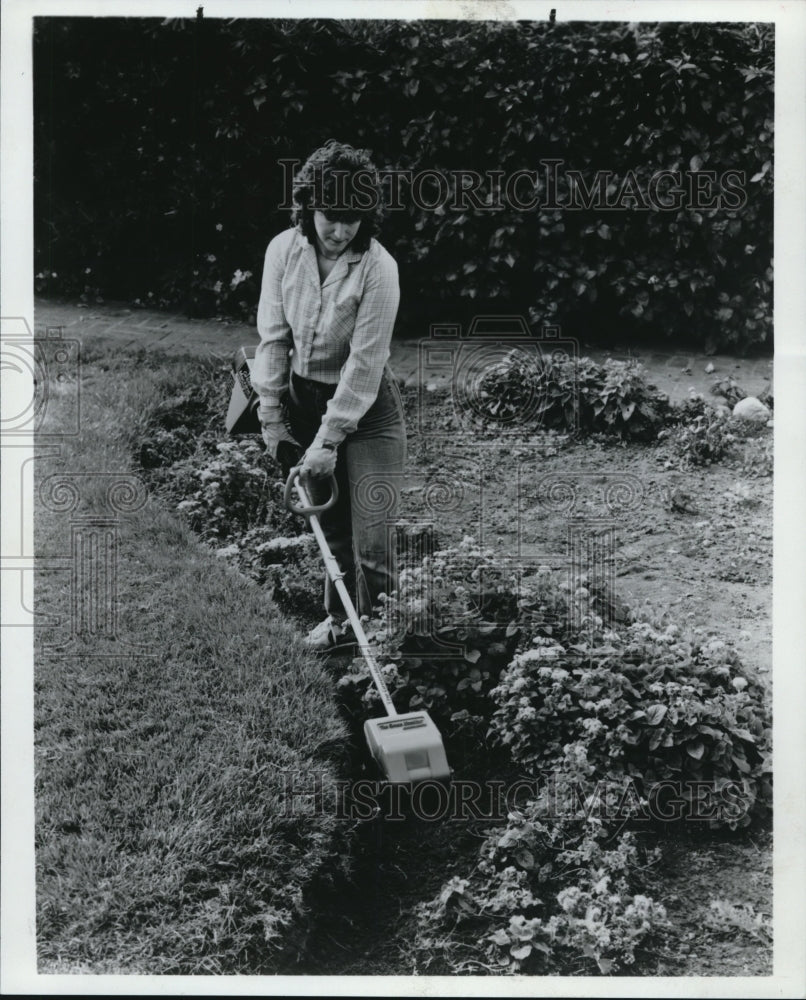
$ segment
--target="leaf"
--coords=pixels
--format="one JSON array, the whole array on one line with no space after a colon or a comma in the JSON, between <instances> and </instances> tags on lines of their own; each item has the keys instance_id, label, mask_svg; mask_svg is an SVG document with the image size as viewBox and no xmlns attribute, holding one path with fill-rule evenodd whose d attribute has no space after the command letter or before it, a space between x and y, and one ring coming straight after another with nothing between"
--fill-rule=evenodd
<instances>
[{"instance_id":1,"label":"leaf","mask_svg":"<svg viewBox=\"0 0 806 1000\"><path fill-rule=\"evenodd\" d=\"M689 164L691 171L699 171L702 167L703 163L703 159L699 154L695 154L695 155L691 157Z\"/></svg>"},{"instance_id":2,"label":"leaf","mask_svg":"<svg viewBox=\"0 0 806 1000\"><path fill-rule=\"evenodd\" d=\"M520 961L526 958L531 954L532 948L532 944L523 944L525 945L510 948L510 953L516 960Z\"/></svg>"},{"instance_id":3,"label":"leaf","mask_svg":"<svg viewBox=\"0 0 806 1000\"><path fill-rule=\"evenodd\" d=\"M607 975L611 972L613 965L613 961L614 960L602 957L598 957L597 960L597 964L602 974Z\"/></svg>"},{"instance_id":4,"label":"leaf","mask_svg":"<svg viewBox=\"0 0 806 1000\"><path fill-rule=\"evenodd\" d=\"M621 409L622 417L624 421L629 420L633 413L636 407L635 402L631 402L626 404L622 404Z\"/></svg>"},{"instance_id":5,"label":"leaf","mask_svg":"<svg viewBox=\"0 0 806 1000\"><path fill-rule=\"evenodd\" d=\"M771 165L770 161L766 161L763 165L761 170L755 174L750 178L750 182L753 183L760 181L766 174L769 170Z\"/></svg>"},{"instance_id":6,"label":"leaf","mask_svg":"<svg viewBox=\"0 0 806 1000\"><path fill-rule=\"evenodd\" d=\"M705 746L703 742L698 740L693 743L686 744L686 750L689 756L698 760L702 759L705 750Z\"/></svg>"},{"instance_id":7,"label":"leaf","mask_svg":"<svg viewBox=\"0 0 806 1000\"><path fill-rule=\"evenodd\" d=\"M498 929L494 933L490 935L490 940L494 943L502 947L504 947L510 943L509 935L502 929Z\"/></svg>"},{"instance_id":8,"label":"leaf","mask_svg":"<svg viewBox=\"0 0 806 1000\"><path fill-rule=\"evenodd\" d=\"M472 649L465 652L464 657L468 662L472 663L476 663L480 658L481 654L480 650L476 649Z\"/></svg>"},{"instance_id":9,"label":"leaf","mask_svg":"<svg viewBox=\"0 0 806 1000\"><path fill-rule=\"evenodd\" d=\"M658 726L667 713L667 706L660 704L655 704L649 707L647 714L647 719L649 724L653 726Z\"/></svg>"},{"instance_id":10,"label":"leaf","mask_svg":"<svg viewBox=\"0 0 806 1000\"><path fill-rule=\"evenodd\" d=\"M529 871L535 867L535 861L533 853L527 849L522 849L515 854L515 859L520 866Z\"/></svg>"}]
</instances>

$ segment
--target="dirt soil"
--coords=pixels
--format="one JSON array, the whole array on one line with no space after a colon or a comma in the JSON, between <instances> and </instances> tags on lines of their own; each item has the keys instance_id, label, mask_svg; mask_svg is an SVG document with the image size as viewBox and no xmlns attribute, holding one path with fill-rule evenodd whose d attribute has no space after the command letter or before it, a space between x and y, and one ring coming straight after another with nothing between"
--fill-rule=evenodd
<instances>
[{"instance_id":1,"label":"dirt soil","mask_svg":"<svg viewBox=\"0 0 806 1000\"><path fill-rule=\"evenodd\" d=\"M605 567L617 598L610 607L616 619L628 613L733 644L747 669L769 685L771 664L772 479L743 464L741 442L733 459L703 468L685 471L667 441L648 445L601 439L574 442L551 432L524 433L523 427L482 431L457 410L446 391L404 390L409 430L409 472L404 492L402 518L413 523L432 522L438 543L453 544L467 533L479 538L503 558L557 569ZM643 956L630 975L764 976L772 973L772 950L766 927L772 912L772 840L769 828L707 835L676 829L653 835L663 847L663 862L651 875L652 895L667 908L673 930ZM451 875L466 875L473 866L486 829L484 823L446 819L429 823L411 820L369 823L362 831L354 878L326 908L299 972L326 974L448 974L450 969L419 968L413 950L416 903L431 899ZM750 906L763 925L741 928L711 905ZM466 971L484 975L482 965Z\"/></svg>"}]
</instances>

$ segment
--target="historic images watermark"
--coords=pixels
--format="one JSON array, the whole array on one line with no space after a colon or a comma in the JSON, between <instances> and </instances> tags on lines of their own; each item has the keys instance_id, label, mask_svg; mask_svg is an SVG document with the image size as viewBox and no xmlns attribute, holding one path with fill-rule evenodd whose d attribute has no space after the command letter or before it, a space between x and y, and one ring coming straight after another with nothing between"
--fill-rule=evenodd
<instances>
[{"instance_id":1,"label":"historic images watermark","mask_svg":"<svg viewBox=\"0 0 806 1000\"><path fill-rule=\"evenodd\" d=\"M348 821L370 821L382 815L385 820L400 821L411 818L423 821L475 821L504 824L513 813L527 814L537 802L540 820L595 819L605 823L740 823L754 797L741 781L697 781L661 780L642 787L630 777L589 782L569 781L565 775L550 771L516 781L455 779L448 783L429 780L411 786L370 779L336 780L326 771L303 772L290 770L282 772L280 785L281 809L285 816L329 816Z\"/></svg>"},{"instance_id":2,"label":"historic images watermark","mask_svg":"<svg viewBox=\"0 0 806 1000\"><path fill-rule=\"evenodd\" d=\"M411 206L427 212L466 211L485 212L551 210L578 211L650 211L667 212L741 209L747 202L745 170L705 170L695 157L688 169L661 169L647 175L629 169L621 175L609 169L583 170L568 168L562 158L538 159L538 169L524 168L510 172L497 169L483 171L467 168L444 170L429 168L418 170L387 168L374 173L368 170L328 172L335 182L326 196L323 170L314 168L313 207L334 211L367 212L383 207L386 211L401 211ZM302 160L285 158L277 160L283 176L284 200L276 207L280 212L293 209L292 184Z\"/></svg>"},{"instance_id":3,"label":"historic images watermark","mask_svg":"<svg viewBox=\"0 0 806 1000\"><path fill-rule=\"evenodd\" d=\"M14 440L37 435L38 440L55 441L78 435L80 424L80 344L78 340L64 337L63 327L48 327L43 336L35 337L25 319L20 316L1 319L2 331L0 338L0 366L3 382L4 410L0 423L0 433L3 446ZM50 398L58 393L60 401L59 425L44 427L44 420Z\"/></svg>"}]
</instances>

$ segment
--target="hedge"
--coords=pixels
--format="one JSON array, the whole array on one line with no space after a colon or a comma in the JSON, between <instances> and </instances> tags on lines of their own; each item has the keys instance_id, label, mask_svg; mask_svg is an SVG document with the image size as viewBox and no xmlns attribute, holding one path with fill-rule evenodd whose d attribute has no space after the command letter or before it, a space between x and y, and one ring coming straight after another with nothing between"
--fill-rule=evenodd
<instances>
[{"instance_id":1,"label":"hedge","mask_svg":"<svg viewBox=\"0 0 806 1000\"><path fill-rule=\"evenodd\" d=\"M412 171L401 185L400 210L390 210L382 239L399 261L403 288L402 330L423 335L431 322L466 321L476 312L521 313L534 325L560 322L566 332L592 340L674 341L713 350L772 347L773 31L772 24L275 20L188 20L49 18L35 20L35 221L37 290L43 294L114 298L184 310L191 315L254 316L265 244L288 223L285 159L299 161L330 136L369 148L382 169ZM417 207L411 190L417 182L432 208ZM481 174L479 190L462 193L473 177L458 170Z\"/></svg>"}]
</instances>

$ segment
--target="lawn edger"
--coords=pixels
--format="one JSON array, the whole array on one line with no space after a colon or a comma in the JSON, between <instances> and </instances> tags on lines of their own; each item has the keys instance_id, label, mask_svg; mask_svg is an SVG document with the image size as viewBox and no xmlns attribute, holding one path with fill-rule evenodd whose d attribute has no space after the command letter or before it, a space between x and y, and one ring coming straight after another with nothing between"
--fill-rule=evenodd
<instances>
[{"instance_id":1,"label":"lawn edger","mask_svg":"<svg viewBox=\"0 0 806 1000\"><path fill-rule=\"evenodd\" d=\"M370 752L387 782L412 786L427 780L446 784L452 777L439 730L426 711L418 711L399 714L396 710L380 668L371 650L367 637L343 579L344 575L325 538L317 515L332 506L338 498L338 488L334 475L330 480L331 495L324 504L314 505L308 497L298 465L290 469L285 486L285 504L288 510L306 518L319 546L327 572L341 600L361 652L386 712L384 717L367 719L364 724L364 733ZM292 498L295 489L301 503L296 504Z\"/></svg>"}]
</instances>

